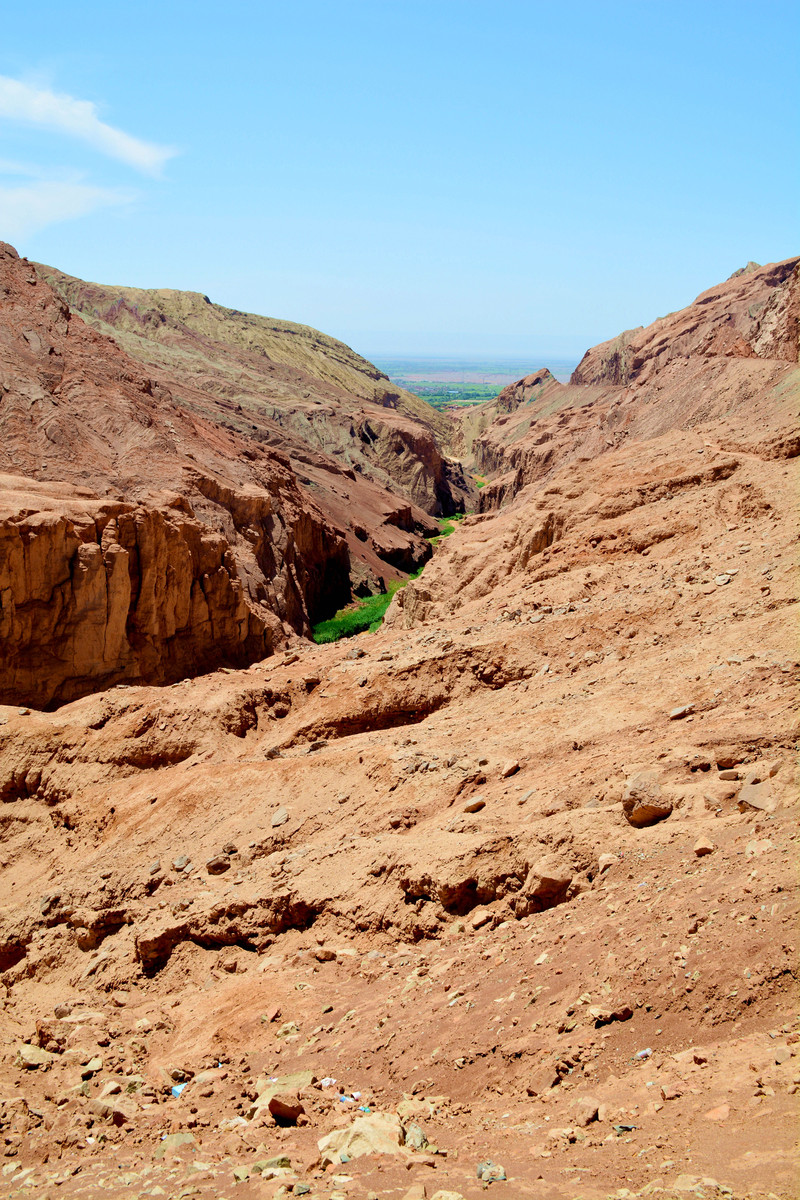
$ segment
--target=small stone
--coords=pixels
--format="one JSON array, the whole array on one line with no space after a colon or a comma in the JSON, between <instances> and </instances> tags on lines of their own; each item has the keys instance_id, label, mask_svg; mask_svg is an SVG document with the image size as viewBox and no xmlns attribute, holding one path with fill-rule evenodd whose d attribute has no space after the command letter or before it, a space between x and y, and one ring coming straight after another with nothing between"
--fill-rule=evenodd
<instances>
[{"instance_id":1,"label":"small stone","mask_svg":"<svg viewBox=\"0 0 800 1200\"><path fill-rule=\"evenodd\" d=\"M222 854L211 857L206 863L206 869L209 874L216 875L221 874L230 869L231 865L229 858Z\"/></svg>"},{"instance_id":2,"label":"small stone","mask_svg":"<svg viewBox=\"0 0 800 1200\"><path fill-rule=\"evenodd\" d=\"M271 819L271 827L276 828L282 826L289 820L289 813L283 806L274 812Z\"/></svg>"},{"instance_id":3,"label":"small stone","mask_svg":"<svg viewBox=\"0 0 800 1200\"><path fill-rule=\"evenodd\" d=\"M191 1146L197 1146L196 1140L190 1132L186 1131L181 1131L169 1134L161 1139L154 1152L153 1158L161 1160L184 1145Z\"/></svg>"},{"instance_id":4,"label":"small stone","mask_svg":"<svg viewBox=\"0 0 800 1200\"><path fill-rule=\"evenodd\" d=\"M416 1123L411 1123L405 1130L405 1146L416 1151L424 1150L428 1146L428 1141L421 1127Z\"/></svg>"},{"instance_id":5,"label":"small stone","mask_svg":"<svg viewBox=\"0 0 800 1200\"><path fill-rule=\"evenodd\" d=\"M619 860L616 855L609 853L604 853L598 859L598 871L601 875L619 862Z\"/></svg>"},{"instance_id":6,"label":"small stone","mask_svg":"<svg viewBox=\"0 0 800 1200\"><path fill-rule=\"evenodd\" d=\"M724 573L715 577L714 581L716 585L723 586L730 583L731 579L731 575Z\"/></svg>"},{"instance_id":7,"label":"small stone","mask_svg":"<svg viewBox=\"0 0 800 1200\"><path fill-rule=\"evenodd\" d=\"M424 1183L416 1183L411 1186L401 1199L404 1200L426 1200L427 1195L427 1191Z\"/></svg>"},{"instance_id":8,"label":"small stone","mask_svg":"<svg viewBox=\"0 0 800 1200\"><path fill-rule=\"evenodd\" d=\"M296 1124L298 1119L306 1111L297 1093L284 1091L276 1094L271 1097L268 1104L269 1111L279 1124Z\"/></svg>"},{"instance_id":9,"label":"small stone","mask_svg":"<svg viewBox=\"0 0 800 1200\"><path fill-rule=\"evenodd\" d=\"M624 1003L613 1007L590 1006L588 1012L595 1024L595 1028L599 1028L616 1021L628 1021L633 1015L633 1011L632 1006Z\"/></svg>"},{"instance_id":10,"label":"small stone","mask_svg":"<svg viewBox=\"0 0 800 1200\"><path fill-rule=\"evenodd\" d=\"M88 1079L100 1072L103 1068L103 1062L102 1058L98 1056L93 1056L83 1068L81 1074L82 1079Z\"/></svg>"},{"instance_id":11,"label":"small stone","mask_svg":"<svg viewBox=\"0 0 800 1200\"><path fill-rule=\"evenodd\" d=\"M705 1121L727 1121L730 1114L730 1104L717 1104L716 1109L709 1109L709 1112L704 1112L703 1116Z\"/></svg>"},{"instance_id":12,"label":"small stone","mask_svg":"<svg viewBox=\"0 0 800 1200\"><path fill-rule=\"evenodd\" d=\"M503 1181L507 1179L506 1173L504 1169L501 1165L494 1163L491 1159L479 1164L476 1170L476 1174L477 1178L485 1183Z\"/></svg>"},{"instance_id":13,"label":"small stone","mask_svg":"<svg viewBox=\"0 0 800 1200\"><path fill-rule=\"evenodd\" d=\"M177 872L183 872L189 864L190 860L188 856L184 855L180 855L173 860L172 865Z\"/></svg>"},{"instance_id":14,"label":"small stone","mask_svg":"<svg viewBox=\"0 0 800 1200\"><path fill-rule=\"evenodd\" d=\"M291 1169L291 1159L286 1155L278 1155L271 1158L255 1162L252 1167L253 1172L261 1174L267 1171L276 1170L287 1170Z\"/></svg>"},{"instance_id":15,"label":"small stone","mask_svg":"<svg viewBox=\"0 0 800 1200\"><path fill-rule=\"evenodd\" d=\"M669 714L669 720L676 720L683 719L695 712L695 706L692 702L672 709Z\"/></svg>"},{"instance_id":16,"label":"small stone","mask_svg":"<svg viewBox=\"0 0 800 1200\"><path fill-rule=\"evenodd\" d=\"M719 779L726 781L738 781L740 777L739 771L733 768L728 768L719 771Z\"/></svg>"},{"instance_id":17,"label":"small stone","mask_svg":"<svg viewBox=\"0 0 800 1200\"><path fill-rule=\"evenodd\" d=\"M161 869L161 865L160 860L155 860L148 866L148 872L150 875L154 875L158 873Z\"/></svg>"},{"instance_id":18,"label":"small stone","mask_svg":"<svg viewBox=\"0 0 800 1200\"><path fill-rule=\"evenodd\" d=\"M701 837L696 842L694 846L694 852L695 856L700 857L708 855L714 852L715 847L712 841L706 837Z\"/></svg>"},{"instance_id":19,"label":"small stone","mask_svg":"<svg viewBox=\"0 0 800 1200\"><path fill-rule=\"evenodd\" d=\"M671 1101L680 1098L683 1093L682 1089L676 1084L666 1084L661 1086L660 1091L661 1096L664 1101Z\"/></svg>"},{"instance_id":20,"label":"small stone","mask_svg":"<svg viewBox=\"0 0 800 1200\"><path fill-rule=\"evenodd\" d=\"M518 773L520 769L519 761L513 760L507 762L501 767L500 774L501 778L508 778Z\"/></svg>"},{"instance_id":21,"label":"small stone","mask_svg":"<svg viewBox=\"0 0 800 1200\"><path fill-rule=\"evenodd\" d=\"M234 843L228 842L222 848L222 853L229 856L237 853L238 851L237 847Z\"/></svg>"},{"instance_id":22,"label":"small stone","mask_svg":"<svg viewBox=\"0 0 800 1200\"><path fill-rule=\"evenodd\" d=\"M491 911L483 909L485 910L477 910L470 919L470 924L474 930L480 929L491 921L492 917Z\"/></svg>"},{"instance_id":23,"label":"small stone","mask_svg":"<svg viewBox=\"0 0 800 1200\"><path fill-rule=\"evenodd\" d=\"M484 799L477 797L465 804L463 810L466 813L475 813L481 810L485 807L486 803Z\"/></svg>"},{"instance_id":24,"label":"small stone","mask_svg":"<svg viewBox=\"0 0 800 1200\"><path fill-rule=\"evenodd\" d=\"M91 1101L90 1108L94 1115L101 1120L106 1121L118 1126L131 1123L135 1115L135 1111L116 1098L101 1097Z\"/></svg>"}]
</instances>

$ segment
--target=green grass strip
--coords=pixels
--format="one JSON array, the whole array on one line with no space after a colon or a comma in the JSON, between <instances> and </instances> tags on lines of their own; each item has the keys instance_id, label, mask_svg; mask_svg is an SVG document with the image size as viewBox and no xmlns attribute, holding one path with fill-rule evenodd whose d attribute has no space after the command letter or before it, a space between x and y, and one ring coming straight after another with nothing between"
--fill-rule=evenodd
<instances>
[{"instance_id":1,"label":"green grass strip","mask_svg":"<svg viewBox=\"0 0 800 1200\"><path fill-rule=\"evenodd\" d=\"M386 593L367 597L356 604L352 604L340 610L333 617L312 626L312 640L318 644L330 643L365 632L374 632L379 628L394 594L411 579L418 578L424 568L421 567L406 580L393 581L389 585ZM440 534L430 539L431 544L435 546L440 539L453 533L465 514L457 513L450 517L439 519Z\"/></svg>"}]
</instances>

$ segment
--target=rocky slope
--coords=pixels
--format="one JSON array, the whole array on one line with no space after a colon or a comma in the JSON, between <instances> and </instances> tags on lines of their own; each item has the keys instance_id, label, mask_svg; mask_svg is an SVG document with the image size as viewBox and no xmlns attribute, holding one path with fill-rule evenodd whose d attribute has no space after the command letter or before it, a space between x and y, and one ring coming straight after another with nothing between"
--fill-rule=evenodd
<instances>
[{"instance_id":1,"label":"rocky slope","mask_svg":"<svg viewBox=\"0 0 800 1200\"><path fill-rule=\"evenodd\" d=\"M541 479L567 459L575 463L608 453L630 439L649 439L674 429L698 428L713 423L714 434L732 450L744 448L779 456L797 453L800 446L797 429L800 286L800 259L748 269L704 293L685 309L588 351L566 386L559 383L544 369L503 390L499 397L468 414L461 449L492 482L481 491L480 506L485 511L505 502L528 482Z\"/></svg>"},{"instance_id":2,"label":"rocky slope","mask_svg":"<svg viewBox=\"0 0 800 1200\"><path fill-rule=\"evenodd\" d=\"M786 408L776 391L757 392L762 364L751 359L760 430L734 450L727 420L672 426L586 457L581 424L559 441L547 474L522 486L501 510L468 517L394 603L383 631L322 648L297 640L283 656L162 687L119 688L42 713L0 709L2 1043L0 1051L4 1177L9 1194L222 1196L474 1200L483 1193L560 1200L795 1197L799 1026L797 1011L797 459L784 456Z\"/></svg>"},{"instance_id":3,"label":"rocky slope","mask_svg":"<svg viewBox=\"0 0 800 1200\"><path fill-rule=\"evenodd\" d=\"M451 422L421 399L391 383L384 374L345 345L309 327L228 309L199 294L165 289L146 290L87 283L42 265L36 269L91 326L112 338L170 387L182 406L232 430L252 444L269 444L284 451L320 506L340 519L343 510L362 515L361 524L368 523L375 502L371 493L403 497L430 515L446 515L462 510L473 492L458 463L441 452L451 433Z\"/></svg>"},{"instance_id":4,"label":"rocky slope","mask_svg":"<svg viewBox=\"0 0 800 1200\"><path fill-rule=\"evenodd\" d=\"M0 560L0 695L42 706L126 679L162 683L212 666L253 661L345 603L353 591L375 591L426 561L437 522L404 494L393 493L346 461L313 448L318 424L307 426L308 444L296 433L292 459L276 446L286 438L248 435L225 418L213 393L214 381L192 366L194 406L148 374L114 342L76 315L33 267L4 244L0 249L0 414L4 431L0 468L4 472L2 556ZM273 334L277 347L294 340L296 387L315 370L322 389L335 390L340 417L347 397L358 442L370 446L377 475L395 486L384 460L434 509L451 493L433 430L413 417L414 397L408 397L406 414L368 405L356 412L371 369L352 366L343 347L305 328L285 326ZM217 315L215 325L246 344L249 319ZM242 354L266 363L265 336ZM207 356L220 345L204 336ZM170 346L187 363L188 349ZM355 397L342 389L359 380Z\"/></svg>"}]
</instances>

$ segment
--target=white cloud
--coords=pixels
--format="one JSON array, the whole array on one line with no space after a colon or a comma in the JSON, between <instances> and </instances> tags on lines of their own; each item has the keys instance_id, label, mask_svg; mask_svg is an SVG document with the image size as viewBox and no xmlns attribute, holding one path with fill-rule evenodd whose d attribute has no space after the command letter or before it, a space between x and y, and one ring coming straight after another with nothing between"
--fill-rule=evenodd
<instances>
[{"instance_id":1,"label":"white cloud","mask_svg":"<svg viewBox=\"0 0 800 1200\"><path fill-rule=\"evenodd\" d=\"M38 179L30 183L18 186L0 186L0 239L15 239L27 236L54 223L87 215L102 208L127 203L133 198L130 193L98 187L74 181Z\"/></svg>"},{"instance_id":2,"label":"white cloud","mask_svg":"<svg viewBox=\"0 0 800 1200\"><path fill-rule=\"evenodd\" d=\"M0 74L0 118L18 121L65 133L83 140L110 157L115 158L147 174L157 174L166 161L175 154L175 150L138 139L100 120L93 103L33 86Z\"/></svg>"}]
</instances>

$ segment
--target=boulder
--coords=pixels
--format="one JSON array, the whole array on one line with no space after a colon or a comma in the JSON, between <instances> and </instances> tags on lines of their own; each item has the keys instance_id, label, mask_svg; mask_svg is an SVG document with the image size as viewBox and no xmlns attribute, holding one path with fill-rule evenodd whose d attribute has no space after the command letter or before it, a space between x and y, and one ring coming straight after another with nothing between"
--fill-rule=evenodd
<instances>
[{"instance_id":1,"label":"boulder","mask_svg":"<svg viewBox=\"0 0 800 1200\"><path fill-rule=\"evenodd\" d=\"M745 782L738 793L737 802L741 810L745 812L748 808L768 813L774 812L777 807L777 801L774 795L771 784L766 778L764 781Z\"/></svg>"},{"instance_id":2,"label":"boulder","mask_svg":"<svg viewBox=\"0 0 800 1200\"><path fill-rule=\"evenodd\" d=\"M529 901L529 911L536 911L552 907L560 903L565 899L573 879L573 870L563 859L553 855L546 855L539 859L530 870L524 884L522 891Z\"/></svg>"},{"instance_id":3,"label":"boulder","mask_svg":"<svg viewBox=\"0 0 800 1200\"><path fill-rule=\"evenodd\" d=\"M47 1069L59 1056L40 1047L25 1043L17 1047L15 1064L29 1070L42 1068Z\"/></svg>"},{"instance_id":4,"label":"boulder","mask_svg":"<svg viewBox=\"0 0 800 1200\"><path fill-rule=\"evenodd\" d=\"M626 781L623 791L622 801L624 814L629 823L636 827L645 827L656 823L666 818L671 814L673 806L671 800L665 796L660 785L658 773L653 771L639 773Z\"/></svg>"},{"instance_id":5,"label":"boulder","mask_svg":"<svg viewBox=\"0 0 800 1200\"><path fill-rule=\"evenodd\" d=\"M221 874L230 869L231 865L230 859L225 854L220 854L214 856L206 862L206 869L209 874L216 875Z\"/></svg>"},{"instance_id":6,"label":"boulder","mask_svg":"<svg viewBox=\"0 0 800 1200\"><path fill-rule=\"evenodd\" d=\"M283 1091L275 1094L268 1100L268 1109L278 1124L296 1124L298 1119L306 1111L296 1091Z\"/></svg>"},{"instance_id":7,"label":"boulder","mask_svg":"<svg viewBox=\"0 0 800 1200\"><path fill-rule=\"evenodd\" d=\"M299 1094L303 1089L311 1086L316 1080L315 1074L310 1071L300 1071L280 1077L273 1080L262 1077L257 1080L256 1085L257 1096L245 1114L249 1121L260 1113L266 1111L273 1112L270 1106L272 1100L277 1097L288 1098L290 1106L298 1105L299 1101ZM304 1111L300 1104L300 1112Z\"/></svg>"},{"instance_id":8,"label":"boulder","mask_svg":"<svg viewBox=\"0 0 800 1200\"><path fill-rule=\"evenodd\" d=\"M575 1105L576 1111L574 1120L576 1125L584 1127L593 1122L598 1120L599 1110L599 1105L597 1100L592 1097L582 1097L576 1101Z\"/></svg>"},{"instance_id":9,"label":"boulder","mask_svg":"<svg viewBox=\"0 0 800 1200\"><path fill-rule=\"evenodd\" d=\"M384 1154L401 1155L406 1153L403 1147L404 1133L400 1119L396 1113L376 1113L357 1117L350 1126L334 1131L319 1140L320 1162L323 1167L331 1164L338 1165L353 1158L374 1154Z\"/></svg>"},{"instance_id":10,"label":"boulder","mask_svg":"<svg viewBox=\"0 0 800 1200\"><path fill-rule=\"evenodd\" d=\"M116 1096L107 1095L90 1101L90 1109L95 1118L119 1126L132 1123L135 1114L135 1106L130 1103L126 1104L120 1101Z\"/></svg>"}]
</instances>

